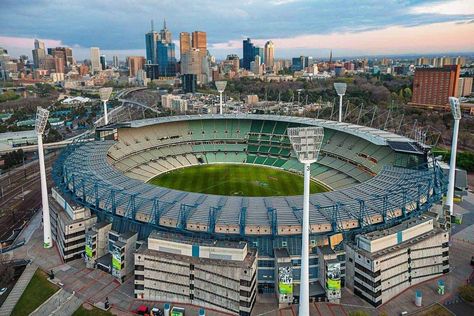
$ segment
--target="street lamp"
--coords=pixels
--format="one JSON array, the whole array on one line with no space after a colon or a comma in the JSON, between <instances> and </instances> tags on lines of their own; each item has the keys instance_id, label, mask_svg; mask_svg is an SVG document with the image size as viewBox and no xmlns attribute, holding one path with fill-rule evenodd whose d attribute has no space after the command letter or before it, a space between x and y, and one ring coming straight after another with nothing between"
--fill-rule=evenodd
<instances>
[{"instance_id":1,"label":"street lamp","mask_svg":"<svg viewBox=\"0 0 474 316\"><path fill-rule=\"evenodd\" d=\"M336 91L339 96L340 100L339 101L339 122L342 122L342 100L347 88L347 84L345 83L334 83L334 87Z\"/></svg>"},{"instance_id":2,"label":"street lamp","mask_svg":"<svg viewBox=\"0 0 474 316\"><path fill-rule=\"evenodd\" d=\"M104 111L104 120L106 126L108 123L108 122L107 103L110 97L113 90L113 88L111 87L105 87L99 89L100 98L103 103Z\"/></svg>"},{"instance_id":3,"label":"street lamp","mask_svg":"<svg viewBox=\"0 0 474 316\"><path fill-rule=\"evenodd\" d=\"M44 248L52 248L51 233L51 228L49 208L48 197L48 192L46 179L46 175L43 146L43 142L42 138L48 119L49 111L38 106L37 111L35 127L35 131L37 135L38 149L39 162L40 168L40 178L42 198L42 204L43 224L44 234L43 238L44 242L43 244Z\"/></svg>"},{"instance_id":4,"label":"street lamp","mask_svg":"<svg viewBox=\"0 0 474 316\"><path fill-rule=\"evenodd\" d=\"M305 316L309 315L309 229L309 205L310 183L310 164L317 161L324 134L323 127L296 127L287 129L288 135L294 151L300 163L304 163L304 185L303 208L302 239L301 272L300 283L299 316Z\"/></svg>"},{"instance_id":5,"label":"street lamp","mask_svg":"<svg viewBox=\"0 0 474 316\"><path fill-rule=\"evenodd\" d=\"M222 94L224 91L226 87L227 83L227 81L216 81L215 84L218 91L220 95L220 114L223 114L223 105Z\"/></svg>"},{"instance_id":6,"label":"street lamp","mask_svg":"<svg viewBox=\"0 0 474 316\"><path fill-rule=\"evenodd\" d=\"M298 105L300 105L300 95L303 90L304 89L297 89L298 97Z\"/></svg>"},{"instance_id":7,"label":"street lamp","mask_svg":"<svg viewBox=\"0 0 474 316\"><path fill-rule=\"evenodd\" d=\"M446 205L449 206L450 215L453 215L453 211L454 203L453 204L455 181L456 159L457 147L459 124L461 118L461 114L460 103L459 99L455 97L449 97L450 106L454 121L454 124L452 140L451 153L449 169L449 179L447 197L446 201Z\"/></svg>"}]
</instances>

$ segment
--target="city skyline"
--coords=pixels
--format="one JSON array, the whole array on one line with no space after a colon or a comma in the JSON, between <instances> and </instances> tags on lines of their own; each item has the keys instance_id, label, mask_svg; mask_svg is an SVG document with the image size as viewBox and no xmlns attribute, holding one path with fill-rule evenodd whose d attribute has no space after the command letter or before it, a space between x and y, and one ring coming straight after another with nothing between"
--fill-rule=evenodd
<instances>
[{"instance_id":1,"label":"city skyline","mask_svg":"<svg viewBox=\"0 0 474 316\"><path fill-rule=\"evenodd\" d=\"M0 45L8 49L11 55L26 54L30 56L35 37L44 41L47 47L66 46L73 48L75 57L79 59L88 58L90 47L97 46L110 59L113 54L123 58L128 55L146 55L142 35L149 30L149 22L152 18L157 22L167 20L168 28L174 35L173 41L179 51L179 33L188 30L200 30L207 33L209 52L222 60L228 54L236 53L241 54L243 38L250 37L255 44L261 47L270 39L275 45L275 58L287 58L303 54L318 57L327 56L331 48L335 57L344 56L414 54L429 54L474 51L474 38L465 35L474 34L474 1L414 1L403 3L392 1L381 3L369 0L355 4L345 1L330 2L324 1L287 0L264 1L226 2L205 1L198 4L186 1L156 5L148 1L143 1L131 7L129 3L120 1L114 2L106 1L93 5L87 1L78 2L72 1L69 7L55 5L55 1L28 3L6 0L3 6L9 13L1 23ZM88 15L78 15L73 11L87 9ZM101 32L93 30L102 29L104 24L109 27ZM56 27L64 22L69 27ZM58 18L51 19L52 14Z\"/></svg>"}]
</instances>

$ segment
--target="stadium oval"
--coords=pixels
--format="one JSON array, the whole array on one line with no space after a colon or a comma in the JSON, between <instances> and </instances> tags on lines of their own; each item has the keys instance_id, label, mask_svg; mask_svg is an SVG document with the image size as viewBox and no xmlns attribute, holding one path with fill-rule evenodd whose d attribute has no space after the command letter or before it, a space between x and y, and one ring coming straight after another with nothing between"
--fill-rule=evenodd
<instances>
[{"instance_id":1,"label":"stadium oval","mask_svg":"<svg viewBox=\"0 0 474 316\"><path fill-rule=\"evenodd\" d=\"M66 195L97 213L99 218L112 221L117 230L137 230L143 238L154 229L207 234L224 237L249 238L301 235L302 196L249 197L223 196L180 191L159 187L146 183L152 177L170 170L199 164L228 163L264 165L297 173L302 172L303 165L296 160L286 133L288 127L316 125L324 128L324 138L318 162L312 165L311 176L333 191L310 195L310 234L325 236L341 232L357 231L391 223L427 210L440 200L445 188L441 171L430 159L429 149L407 138L389 132L352 124L306 118L268 115L236 114L232 115L207 115L177 116L133 121L98 129L92 141L79 140L66 148L54 166L53 174L56 185Z\"/></svg>"}]
</instances>

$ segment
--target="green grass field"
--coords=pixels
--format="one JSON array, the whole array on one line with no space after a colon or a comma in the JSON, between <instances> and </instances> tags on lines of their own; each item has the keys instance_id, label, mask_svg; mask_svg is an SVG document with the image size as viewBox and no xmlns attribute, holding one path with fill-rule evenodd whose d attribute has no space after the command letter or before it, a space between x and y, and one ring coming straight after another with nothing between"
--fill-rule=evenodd
<instances>
[{"instance_id":1,"label":"green grass field","mask_svg":"<svg viewBox=\"0 0 474 316\"><path fill-rule=\"evenodd\" d=\"M59 289L57 286L51 283L47 279L48 275L44 272L38 269L33 276L19 300L15 306L11 315L14 316L18 315L19 316L28 315L32 312L43 303Z\"/></svg>"},{"instance_id":2,"label":"green grass field","mask_svg":"<svg viewBox=\"0 0 474 316\"><path fill-rule=\"evenodd\" d=\"M221 195L248 196L278 196L303 195L303 177L292 173L277 169L266 167L248 165L228 164L211 164L190 167L174 170L151 179L149 183L159 186L183 191ZM311 193L315 193L327 191L324 187L313 181L311 183Z\"/></svg>"}]
</instances>

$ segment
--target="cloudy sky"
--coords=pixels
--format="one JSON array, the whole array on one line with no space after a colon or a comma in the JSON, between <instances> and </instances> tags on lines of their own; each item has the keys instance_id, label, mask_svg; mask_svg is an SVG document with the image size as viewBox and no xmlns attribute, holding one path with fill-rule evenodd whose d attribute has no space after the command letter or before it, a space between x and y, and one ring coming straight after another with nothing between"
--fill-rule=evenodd
<instances>
[{"instance_id":1,"label":"cloudy sky","mask_svg":"<svg viewBox=\"0 0 474 316\"><path fill-rule=\"evenodd\" d=\"M0 0L2 15L0 22L0 47L8 48L10 55L31 54L34 38L43 39L48 47L63 45L72 47L75 57L79 59L88 57L90 46L98 46L108 55L117 54L122 57L135 54L144 55L144 33L150 29L150 20L155 19L155 29L160 29L165 18L174 40L178 40L178 32L200 30L208 33L208 47L211 53L220 59L230 53L241 53L242 38L250 37L259 45L270 39L275 43L277 57L285 58L303 54L317 57L328 56L331 48L335 56L352 56L386 54L424 54L474 51L474 0L235 0L6 0Z\"/></svg>"}]
</instances>

